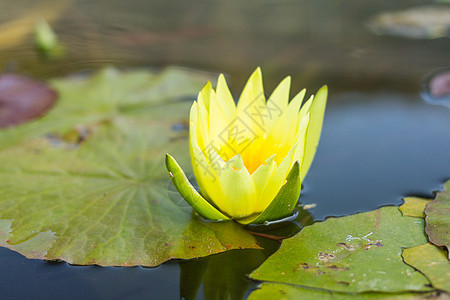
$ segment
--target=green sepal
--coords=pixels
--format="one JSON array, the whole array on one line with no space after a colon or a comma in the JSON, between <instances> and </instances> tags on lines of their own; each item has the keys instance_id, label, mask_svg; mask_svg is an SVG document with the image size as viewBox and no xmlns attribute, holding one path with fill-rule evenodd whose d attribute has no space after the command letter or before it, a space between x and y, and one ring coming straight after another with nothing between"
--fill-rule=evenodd
<instances>
[{"instance_id":1,"label":"green sepal","mask_svg":"<svg viewBox=\"0 0 450 300\"><path fill-rule=\"evenodd\" d=\"M213 206L204 198L202 197L192 185L187 178L184 172L174 158L168 154L166 154L165 164L170 176L172 182L178 191L185 200L203 217L207 219L218 221L229 220L230 218L226 216L219 211Z\"/></svg>"},{"instance_id":2,"label":"green sepal","mask_svg":"<svg viewBox=\"0 0 450 300\"><path fill-rule=\"evenodd\" d=\"M291 169L286 179L287 181L281 188L276 196L269 206L261 213L255 217L256 216L252 216L236 220L242 224L261 224L270 221L278 220L286 217L290 215L294 209L300 195L301 190L300 169L298 160Z\"/></svg>"}]
</instances>

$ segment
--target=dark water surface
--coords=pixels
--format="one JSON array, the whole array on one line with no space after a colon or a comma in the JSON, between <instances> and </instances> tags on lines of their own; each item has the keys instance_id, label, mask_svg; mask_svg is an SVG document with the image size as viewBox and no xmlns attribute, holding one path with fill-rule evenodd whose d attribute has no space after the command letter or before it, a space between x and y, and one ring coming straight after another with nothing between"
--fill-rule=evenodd
<instances>
[{"instance_id":1,"label":"dark water surface","mask_svg":"<svg viewBox=\"0 0 450 300\"><path fill-rule=\"evenodd\" d=\"M315 160L305 181L301 197L302 204L317 204L310 211L314 220L323 220L328 216L340 216L375 209L383 205L399 205L403 196L414 195L433 197L433 192L442 188L442 183L450 177L450 108L424 103L419 94L421 78L432 71L450 65L450 38L415 40L406 38L374 35L365 24L370 17L380 12L411 7L434 1L336 1L328 0L306 1L170 1L67 1L66 8L57 8L56 1L0 1L0 24L4 24L40 7L45 14L60 9L51 22L66 49L66 57L55 61L44 60L36 54L30 35L26 35L11 46L0 41L0 68L43 78L65 75L80 70L91 70L110 64L126 67L180 65L229 74L233 93L238 94L250 72L260 64L263 70L267 94L285 75L292 75L294 91L306 86L310 92L327 82L330 94L321 140ZM157 268L113 268L70 266L65 263L53 263L27 259L11 250L0 248L0 279L3 288L0 294L1 299L47 299L51 298L82 299L139 299L213 298L244 297L255 285L244 277L276 249L278 243L260 239L266 250L239 250L186 262L168 262ZM302 216L299 221L309 224L313 219ZM295 232L295 225L284 230Z\"/></svg>"}]
</instances>

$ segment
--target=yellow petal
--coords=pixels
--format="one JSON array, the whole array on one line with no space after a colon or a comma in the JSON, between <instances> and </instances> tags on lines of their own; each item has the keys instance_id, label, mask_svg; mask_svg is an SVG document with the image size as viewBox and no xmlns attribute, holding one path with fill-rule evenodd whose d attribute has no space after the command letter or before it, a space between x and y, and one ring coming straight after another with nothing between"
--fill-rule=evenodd
<instances>
[{"instance_id":1,"label":"yellow petal","mask_svg":"<svg viewBox=\"0 0 450 300\"><path fill-rule=\"evenodd\" d=\"M227 139L228 135L227 131L231 124L226 115L225 115L215 94L212 90L210 100L210 121L209 119L210 127L210 139L215 146L216 150L220 152L223 147L228 141Z\"/></svg>"},{"instance_id":2,"label":"yellow petal","mask_svg":"<svg viewBox=\"0 0 450 300\"><path fill-rule=\"evenodd\" d=\"M239 99L237 106L238 117L250 130L247 131L248 138L251 139L263 135L266 127L268 118L264 93L262 80L262 76L260 68L257 68L250 77L245 86Z\"/></svg>"},{"instance_id":3,"label":"yellow petal","mask_svg":"<svg viewBox=\"0 0 450 300\"><path fill-rule=\"evenodd\" d=\"M209 121L209 114L205 107L199 103L196 106L196 111L194 124L195 122L196 126L197 141L201 149L205 149L207 145L211 142L210 138ZM190 118L190 124L192 124L193 117L194 117L191 113ZM200 94L198 99L199 99L203 96L200 96Z\"/></svg>"},{"instance_id":4,"label":"yellow petal","mask_svg":"<svg viewBox=\"0 0 450 300\"><path fill-rule=\"evenodd\" d=\"M265 161L265 164L263 164L256 169L256 171L251 174L252 179L255 187L258 199L257 204L257 210L262 210L259 205L261 196L266 186L273 174L276 170L277 166L274 160L276 154L274 154Z\"/></svg>"},{"instance_id":5,"label":"yellow petal","mask_svg":"<svg viewBox=\"0 0 450 300\"><path fill-rule=\"evenodd\" d=\"M290 169L293 164L293 159L296 149L296 144L290 150L287 156L283 160L271 177L265 187L258 202L258 211L262 211L269 205L276 195L284 183L286 177Z\"/></svg>"},{"instance_id":6,"label":"yellow petal","mask_svg":"<svg viewBox=\"0 0 450 300\"><path fill-rule=\"evenodd\" d=\"M305 117L308 112L309 114L311 104L314 97L313 94L303 105L300 110L298 114L297 126L300 126L300 123L303 118L304 117Z\"/></svg>"},{"instance_id":7,"label":"yellow petal","mask_svg":"<svg viewBox=\"0 0 450 300\"><path fill-rule=\"evenodd\" d=\"M266 105L267 109L268 119L266 129L266 131L270 131L275 123L286 110L288 105L289 99L291 81L291 77L289 76L282 81L280 83L275 89L269 98Z\"/></svg>"},{"instance_id":8,"label":"yellow petal","mask_svg":"<svg viewBox=\"0 0 450 300\"><path fill-rule=\"evenodd\" d=\"M298 113L306 90L302 90L289 104L287 108L283 114L275 123L268 135L269 138L275 141L276 144L283 145L287 145L292 144L293 138L297 130L297 126L293 126L293 124L297 124Z\"/></svg>"},{"instance_id":9,"label":"yellow petal","mask_svg":"<svg viewBox=\"0 0 450 300\"><path fill-rule=\"evenodd\" d=\"M208 113L210 109L209 107L210 103L210 98L212 87L210 82L208 81L207 83L202 89L199 94L198 101L199 106L203 106Z\"/></svg>"},{"instance_id":10,"label":"yellow petal","mask_svg":"<svg viewBox=\"0 0 450 300\"><path fill-rule=\"evenodd\" d=\"M293 138L297 130L296 126L292 126L297 123L298 113L306 91L304 88L302 91L295 96L289 104L286 113L285 117L284 115L285 124L284 133L285 131L286 139L282 142L286 143Z\"/></svg>"},{"instance_id":11,"label":"yellow petal","mask_svg":"<svg viewBox=\"0 0 450 300\"><path fill-rule=\"evenodd\" d=\"M298 161L299 163L300 171L304 163L305 149L307 136L306 133L310 124L310 113L307 114L307 115L303 117L300 123L298 131L296 137L296 150L294 155L293 162Z\"/></svg>"},{"instance_id":12,"label":"yellow petal","mask_svg":"<svg viewBox=\"0 0 450 300\"><path fill-rule=\"evenodd\" d=\"M221 169L222 165L218 164L214 164L210 163L202 149L199 146L197 142L197 132L195 116L191 123L189 136L190 146L190 153L194 174L201 191L201 193L206 199L211 200L213 194L215 198L217 194L218 197L222 196L217 174L217 170ZM194 107L191 111L195 111Z\"/></svg>"},{"instance_id":13,"label":"yellow petal","mask_svg":"<svg viewBox=\"0 0 450 300\"><path fill-rule=\"evenodd\" d=\"M203 113L200 106L194 106L195 102L194 102L190 117L191 120L190 125L190 141L192 145L194 141L195 142L194 146L197 146L199 151L201 151L204 155L208 164L214 169L221 169L225 163L223 159L220 154L221 149L220 146L216 140L212 138L209 138L210 136L202 125L204 110ZM195 114L196 110L197 111L199 113ZM199 108L197 110L195 108Z\"/></svg>"},{"instance_id":14,"label":"yellow petal","mask_svg":"<svg viewBox=\"0 0 450 300\"><path fill-rule=\"evenodd\" d=\"M300 176L301 180L305 177L313 160L317 148L321 133L324 115L327 99L327 86L322 86L324 87L320 88L317 94L312 101L311 105L309 109L310 114L310 120L306 136L305 155L303 164L301 170Z\"/></svg>"},{"instance_id":15,"label":"yellow petal","mask_svg":"<svg viewBox=\"0 0 450 300\"><path fill-rule=\"evenodd\" d=\"M216 90L216 95L219 103L229 122L230 122L235 118L236 112L236 105L228 87L225 78L223 74L220 74L218 80Z\"/></svg>"},{"instance_id":16,"label":"yellow petal","mask_svg":"<svg viewBox=\"0 0 450 300\"><path fill-rule=\"evenodd\" d=\"M223 194L224 194L224 200L219 203L214 200L221 210L234 217L244 217L253 214L255 211L256 202L257 198L255 188L251 177L244 165L240 155L237 155L229 160L218 175Z\"/></svg>"}]
</instances>

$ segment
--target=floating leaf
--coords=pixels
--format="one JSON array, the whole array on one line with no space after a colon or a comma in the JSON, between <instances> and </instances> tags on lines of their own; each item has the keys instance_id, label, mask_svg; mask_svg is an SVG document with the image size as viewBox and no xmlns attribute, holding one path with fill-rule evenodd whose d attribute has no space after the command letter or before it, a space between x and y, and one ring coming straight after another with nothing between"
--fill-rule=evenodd
<instances>
[{"instance_id":1,"label":"floating leaf","mask_svg":"<svg viewBox=\"0 0 450 300\"><path fill-rule=\"evenodd\" d=\"M384 12L375 16L369 21L368 25L372 31L378 34L385 34L399 36L416 39L432 39L444 37L448 37L449 35L448 31L450 27L450 20L449 16L450 12L450 8L444 5L429 5L427 6L412 7L402 11Z\"/></svg>"},{"instance_id":2,"label":"floating leaf","mask_svg":"<svg viewBox=\"0 0 450 300\"><path fill-rule=\"evenodd\" d=\"M424 211L426 207L426 206L431 200L432 199L427 199L415 197L405 197L404 200L404 204L402 204L399 208L403 215L404 216L416 217L425 218L425 214Z\"/></svg>"},{"instance_id":3,"label":"floating leaf","mask_svg":"<svg viewBox=\"0 0 450 300\"><path fill-rule=\"evenodd\" d=\"M450 293L450 264L446 257L446 253L435 246L427 243L427 244L422 245L407 249L405 249L402 256L403 256L405 262L421 272L429 279L434 288Z\"/></svg>"},{"instance_id":4,"label":"floating leaf","mask_svg":"<svg viewBox=\"0 0 450 300\"><path fill-rule=\"evenodd\" d=\"M335 292L304 288L285 284L275 283L263 283L257 290L251 293L248 299L250 300L265 299L273 299L286 300L290 299L294 300L299 299L342 300L351 299L380 299L399 300L406 299L410 300L419 299L428 299L435 295L431 293L403 293L399 294L387 293L361 293L357 294L339 293Z\"/></svg>"},{"instance_id":5,"label":"floating leaf","mask_svg":"<svg viewBox=\"0 0 450 300\"><path fill-rule=\"evenodd\" d=\"M188 164L186 131L171 130L186 122L190 102L183 99L192 99L206 79L203 74L175 69L168 69L158 73L143 71L123 72L107 69L92 77L53 81L61 97L56 108L39 121L0 131L0 244L31 258L63 260L75 264L119 265L123 266L138 265L155 266L172 258L192 258L239 248L258 248L255 238L232 221L221 224L204 222L191 215L191 209L179 205L168 196L168 181L164 163L165 152L169 151Z\"/></svg>"},{"instance_id":6,"label":"floating leaf","mask_svg":"<svg viewBox=\"0 0 450 300\"><path fill-rule=\"evenodd\" d=\"M436 198L428 204L425 210L426 218L426 226L425 230L429 238L430 242L438 246L445 246L449 250L450 240L450 195L450 179L444 186L444 191L437 193Z\"/></svg>"},{"instance_id":7,"label":"floating leaf","mask_svg":"<svg viewBox=\"0 0 450 300\"><path fill-rule=\"evenodd\" d=\"M285 240L279 250L273 255L258 269L251 274L251 278L258 280L275 282L345 292L366 292L373 291L382 292L423 291L429 291L427 279L410 267L403 263L401 256L402 247L413 247L427 242L423 232L423 220L418 218L403 217L397 207L386 207L373 211L340 218L331 218L323 222L306 227L295 237Z\"/></svg>"},{"instance_id":8,"label":"floating leaf","mask_svg":"<svg viewBox=\"0 0 450 300\"><path fill-rule=\"evenodd\" d=\"M57 98L57 93L44 83L33 80L27 77L13 74L5 74L0 77L0 128L12 126L39 117L52 107Z\"/></svg>"}]
</instances>

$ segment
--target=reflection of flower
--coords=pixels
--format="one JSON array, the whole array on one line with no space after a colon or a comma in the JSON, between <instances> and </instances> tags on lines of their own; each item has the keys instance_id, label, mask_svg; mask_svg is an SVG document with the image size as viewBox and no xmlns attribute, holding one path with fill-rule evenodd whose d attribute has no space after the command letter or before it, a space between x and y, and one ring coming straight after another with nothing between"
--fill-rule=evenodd
<instances>
[{"instance_id":1,"label":"reflection of flower","mask_svg":"<svg viewBox=\"0 0 450 300\"><path fill-rule=\"evenodd\" d=\"M201 195L192 187L179 166L169 154L166 158L166 164L174 184L182 196L204 217L215 220L232 218L244 223L257 223L283 217L292 212L299 197L301 181L306 174L313 159L320 136L327 95L327 87L323 87L300 108L306 90L303 90L289 102L290 77L285 78L266 101L263 89L261 72L259 68L250 76L236 106L222 74L219 78L215 92L209 82L199 94L197 101L193 103L190 113L190 151L194 173L201 191Z\"/></svg>"}]
</instances>

